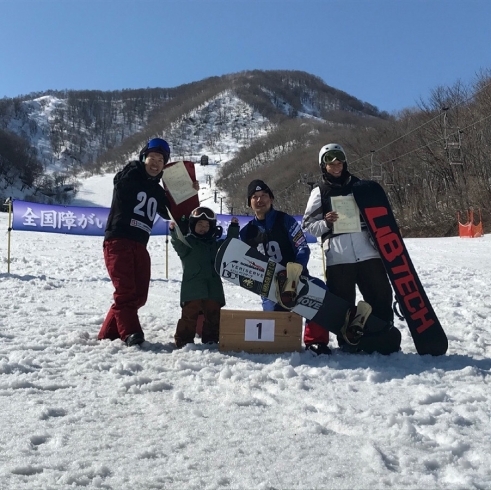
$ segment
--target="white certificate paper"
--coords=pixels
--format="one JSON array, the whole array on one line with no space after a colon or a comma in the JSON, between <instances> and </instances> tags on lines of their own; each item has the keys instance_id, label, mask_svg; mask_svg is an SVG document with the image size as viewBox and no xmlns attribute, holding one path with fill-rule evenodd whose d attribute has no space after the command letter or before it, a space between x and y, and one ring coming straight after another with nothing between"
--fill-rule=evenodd
<instances>
[{"instance_id":1,"label":"white certificate paper","mask_svg":"<svg viewBox=\"0 0 491 490\"><path fill-rule=\"evenodd\" d=\"M169 167L164 167L163 180L166 188L170 193L176 204L179 204L185 201L191 197L198 194L197 190L193 188L193 182L185 166L183 161L181 161Z\"/></svg>"},{"instance_id":2,"label":"white certificate paper","mask_svg":"<svg viewBox=\"0 0 491 490\"><path fill-rule=\"evenodd\" d=\"M332 210L338 214L338 219L333 224L333 233L337 234L340 233L348 233L361 232L361 226L359 210L353 196L338 196L334 197L331 197Z\"/></svg>"}]
</instances>

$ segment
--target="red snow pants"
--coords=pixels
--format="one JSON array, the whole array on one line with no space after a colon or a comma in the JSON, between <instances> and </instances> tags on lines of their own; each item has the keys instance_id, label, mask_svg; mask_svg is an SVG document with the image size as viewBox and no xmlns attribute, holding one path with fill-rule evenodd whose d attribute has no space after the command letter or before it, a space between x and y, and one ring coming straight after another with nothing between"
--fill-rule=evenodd
<instances>
[{"instance_id":1,"label":"red snow pants","mask_svg":"<svg viewBox=\"0 0 491 490\"><path fill-rule=\"evenodd\" d=\"M114 302L108 312L98 336L98 340L107 339L114 340L119 338L124 341L128 335L135 333L143 333L138 316L138 309L146 303L149 289L151 265L150 257L145 245L135 241L123 238L104 240L103 248L105 264L115 289L113 296Z\"/></svg>"}]
</instances>

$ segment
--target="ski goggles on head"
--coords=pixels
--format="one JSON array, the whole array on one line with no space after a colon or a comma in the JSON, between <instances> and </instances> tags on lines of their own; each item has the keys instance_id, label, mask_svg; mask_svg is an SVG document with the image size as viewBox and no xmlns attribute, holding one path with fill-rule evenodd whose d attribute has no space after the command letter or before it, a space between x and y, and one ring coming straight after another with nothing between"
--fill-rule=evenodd
<instances>
[{"instance_id":1,"label":"ski goggles on head","mask_svg":"<svg viewBox=\"0 0 491 490\"><path fill-rule=\"evenodd\" d=\"M211 209L204 207L198 207L191 212L191 217L198 218L213 220L216 220L216 215Z\"/></svg>"},{"instance_id":2,"label":"ski goggles on head","mask_svg":"<svg viewBox=\"0 0 491 490\"><path fill-rule=\"evenodd\" d=\"M170 148L167 142L164 140L160 138L156 138L149 140L149 141L147 145L147 151L156 150L161 151L166 153L170 153Z\"/></svg>"},{"instance_id":3,"label":"ski goggles on head","mask_svg":"<svg viewBox=\"0 0 491 490\"><path fill-rule=\"evenodd\" d=\"M321 159L324 164L331 164L333 161L338 160L344 163L346 162L346 157L344 153L342 151L338 150L330 150L323 154L323 155Z\"/></svg>"}]
</instances>

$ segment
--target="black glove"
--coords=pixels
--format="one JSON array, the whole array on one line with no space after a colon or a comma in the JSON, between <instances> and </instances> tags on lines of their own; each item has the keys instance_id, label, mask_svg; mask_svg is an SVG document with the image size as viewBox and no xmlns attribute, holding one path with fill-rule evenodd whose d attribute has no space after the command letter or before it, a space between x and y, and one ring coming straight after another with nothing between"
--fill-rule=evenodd
<instances>
[{"instance_id":1,"label":"black glove","mask_svg":"<svg viewBox=\"0 0 491 490\"><path fill-rule=\"evenodd\" d=\"M189 219L184 216L183 215L181 219L177 224L183 235L187 235L189 231Z\"/></svg>"},{"instance_id":2,"label":"black glove","mask_svg":"<svg viewBox=\"0 0 491 490\"><path fill-rule=\"evenodd\" d=\"M264 232L261 232L256 225L249 225L247 228L247 232L245 241L250 247L255 248L260 244L264 243L266 237Z\"/></svg>"},{"instance_id":3,"label":"black glove","mask_svg":"<svg viewBox=\"0 0 491 490\"><path fill-rule=\"evenodd\" d=\"M223 233L223 227L222 227L219 225L217 225L216 228L213 233L213 238L219 239L222 237Z\"/></svg>"}]
</instances>

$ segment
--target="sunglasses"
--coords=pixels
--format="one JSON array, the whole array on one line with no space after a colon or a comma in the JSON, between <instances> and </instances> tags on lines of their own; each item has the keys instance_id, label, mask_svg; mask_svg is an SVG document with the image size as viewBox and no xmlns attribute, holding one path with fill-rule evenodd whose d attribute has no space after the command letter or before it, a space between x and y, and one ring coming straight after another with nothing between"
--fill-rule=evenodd
<instances>
[{"instance_id":1,"label":"sunglasses","mask_svg":"<svg viewBox=\"0 0 491 490\"><path fill-rule=\"evenodd\" d=\"M211 209L204 207L198 207L191 212L191 216L197 218L203 218L212 220L216 220L216 215Z\"/></svg>"},{"instance_id":2,"label":"sunglasses","mask_svg":"<svg viewBox=\"0 0 491 490\"><path fill-rule=\"evenodd\" d=\"M331 164L334 160L338 160L342 162L346 162L346 158L345 154L341 151L337 150L330 150L323 154L323 155L321 159L324 164Z\"/></svg>"}]
</instances>

